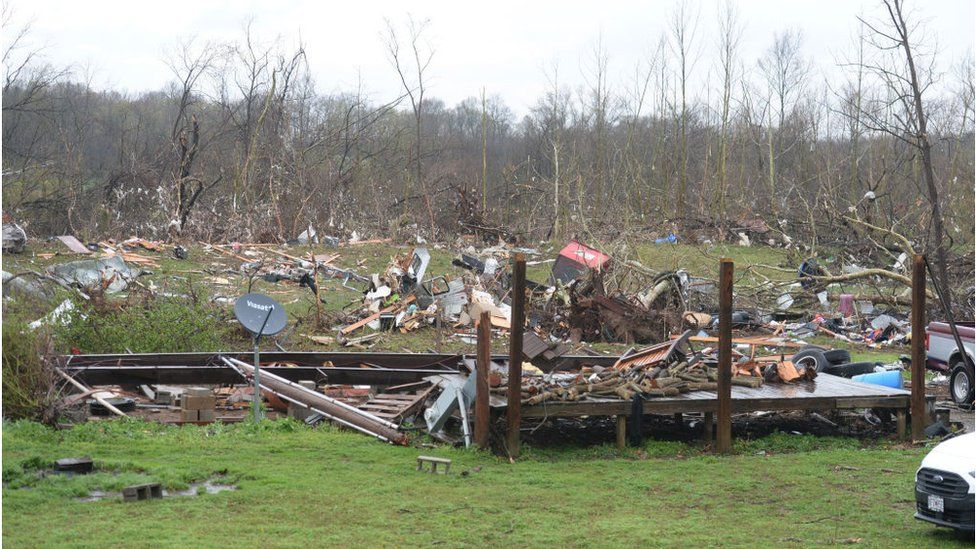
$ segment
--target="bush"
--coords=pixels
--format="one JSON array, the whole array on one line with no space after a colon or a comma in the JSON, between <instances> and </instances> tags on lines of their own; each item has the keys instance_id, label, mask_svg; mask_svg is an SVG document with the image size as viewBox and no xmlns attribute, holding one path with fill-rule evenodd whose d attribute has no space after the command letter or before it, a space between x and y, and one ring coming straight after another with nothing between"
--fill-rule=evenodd
<instances>
[{"instance_id":1,"label":"bush","mask_svg":"<svg viewBox=\"0 0 976 549\"><path fill-rule=\"evenodd\" d=\"M102 296L93 296L91 302L78 302L66 325L57 329L58 340L63 346L87 353L117 353L203 352L220 350L222 341L230 332L227 312L212 304L200 287L189 286L183 295L171 297L148 293L131 293L128 298L109 301Z\"/></svg>"},{"instance_id":2,"label":"bush","mask_svg":"<svg viewBox=\"0 0 976 549\"><path fill-rule=\"evenodd\" d=\"M58 377L54 370L53 347L49 336L44 332L33 332L23 323L8 321L2 324L2 383L3 395L2 408L4 417L12 419L28 419L51 423L57 419L59 398L58 385Z\"/></svg>"}]
</instances>

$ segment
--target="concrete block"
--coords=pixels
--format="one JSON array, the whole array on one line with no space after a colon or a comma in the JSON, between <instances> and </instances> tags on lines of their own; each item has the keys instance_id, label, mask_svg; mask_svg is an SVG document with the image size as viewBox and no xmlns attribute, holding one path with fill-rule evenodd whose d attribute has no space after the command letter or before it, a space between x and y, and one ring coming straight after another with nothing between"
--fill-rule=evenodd
<instances>
[{"instance_id":1,"label":"concrete block","mask_svg":"<svg viewBox=\"0 0 976 549\"><path fill-rule=\"evenodd\" d=\"M146 483L148 484L135 485L123 488L122 493L124 502L129 502L152 499L159 499L163 498L161 485L158 483Z\"/></svg>"},{"instance_id":2,"label":"concrete block","mask_svg":"<svg viewBox=\"0 0 976 549\"><path fill-rule=\"evenodd\" d=\"M212 395L212 390L208 388L204 387L190 387L185 390L184 393L187 396L208 396Z\"/></svg>"},{"instance_id":3,"label":"concrete block","mask_svg":"<svg viewBox=\"0 0 976 549\"><path fill-rule=\"evenodd\" d=\"M75 458L66 458L60 459L55 462L55 470L65 472L70 472L82 474L93 472L93 462L92 457L87 457Z\"/></svg>"},{"instance_id":4,"label":"concrete block","mask_svg":"<svg viewBox=\"0 0 976 549\"><path fill-rule=\"evenodd\" d=\"M158 390L155 395L154 401L156 404L172 406L177 401L176 395L169 391L162 390Z\"/></svg>"},{"instance_id":5,"label":"concrete block","mask_svg":"<svg viewBox=\"0 0 976 549\"><path fill-rule=\"evenodd\" d=\"M216 398L212 395L206 396L188 395L184 395L182 403L182 408L186 410L214 410L216 403Z\"/></svg>"},{"instance_id":6,"label":"concrete block","mask_svg":"<svg viewBox=\"0 0 976 549\"><path fill-rule=\"evenodd\" d=\"M288 417L304 422L306 419L315 413L307 408L303 406L292 404L294 403L288 403Z\"/></svg>"},{"instance_id":7,"label":"concrete block","mask_svg":"<svg viewBox=\"0 0 976 549\"><path fill-rule=\"evenodd\" d=\"M203 422L213 422L215 418L215 410L211 409L205 410L197 410L198 416L198 421Z\"/></svg>"},{"instance_id":8,"label":"concrete block","mask_svg":"<svg viewBox=\"0 0 976 549\"><path fill-rule=\"evenodd\" d=\"M185 422L196 422L200 421L199 416L199 410L192 410L183 409L181 412L181 420Z\"/></svg>"}]
</instances>

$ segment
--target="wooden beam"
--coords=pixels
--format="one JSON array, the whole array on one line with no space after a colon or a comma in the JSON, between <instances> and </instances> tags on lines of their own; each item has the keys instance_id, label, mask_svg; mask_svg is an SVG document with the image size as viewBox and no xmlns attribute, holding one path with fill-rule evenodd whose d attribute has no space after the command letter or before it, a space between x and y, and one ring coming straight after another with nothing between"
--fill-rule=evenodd
<instances>
[{"instance_id":1,"label":"wooden beam","mask_svg":"<svg viewBox=\"0 0 976 549\"><path fill-rule=\"evenodd\" d=\"M731 339L733 344L742 344L752 346L782 347L787 348L803 348L805 344L788 341L777 342L771 341L775 337L755 336L754 337L738 338ZM718 343L720 338L708 336L691 336L687 339L692 342L713 343ZM671 339L676 339L681 336L676 334L671 337Z\"/></svg>"},{"instance_id":2,"label":"wooden beam","mask_svg":"<svg viewBox=\"0 0 976 549\"><path fill-rule=\"evenodd\" d=\"M912 297L911 320L912 331L911 346L911 432L913 440L925 440L924 430L926 426L925 401L925 368L926 354L924 345L925 339L925 332L926 272L925 265L926 257L918 253L914 257L912 273Z\"/></svg>"},{"instance_id":3,"label":"wooden beam","mask_svg":"<svg viewBox=\"0 0 976 549\"><path fill-rule=\"evenodd\" d=\"M732 336L731 332L732 314L732 294L734 267L731 259L724 258L720 261L719 292L719 325L717 398L718 402L717 411L717 428L716 451L720 453L731 453L731 390L732 384L731 380Z\"/></svg>"},{"instance_id":4,"label":"wooden beam","mask_svg":"<svg viewBox=\"0 0 976 549\"><path fill-rule=\"evenodd\" d=\"M525 272L526 266L525 255L521 253L516 253L514 260L512 283L512 311L509 351L508 400L506 412L507 418L507 447L509 455L513 458L519 457L520 450L522 345L525 317L524 309L526 293Z\"/></svg>"},{"instance_id":5,"label":"wooden beam","mask_svg":"<svg viewBox=\"0 0 976 549\"><path fill-rule=\"evenodd\" d=\"M404 307L416 300L416 296L411 295L404 299L352 324L340 330L341 334L346 335L366 325L374 320L379 318L382 314L391 312Z\"/></svg>"},{"instance_id":6,"label":"wooden beam","mask_svg":"<svg viewBox=\"0 0 976 549\"><path fill-rule=\"evenodd\" d=\"M476 381L474 443L483 449L489 449L489 434L490 412L488 375L491 362L491 351L490 347L491 327L490 312L483 311L477 325L477 344Z\"/></svg>"}]
</instances>

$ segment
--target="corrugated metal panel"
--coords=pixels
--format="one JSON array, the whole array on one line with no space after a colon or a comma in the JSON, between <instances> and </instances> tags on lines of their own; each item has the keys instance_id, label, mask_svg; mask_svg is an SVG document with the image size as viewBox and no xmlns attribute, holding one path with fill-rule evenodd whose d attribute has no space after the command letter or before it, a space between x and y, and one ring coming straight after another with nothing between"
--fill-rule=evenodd
<instances>
[{"instance_id":1,"label":"corrugated metal panel","mask_svg":"<svg viewBox=\"0 0 976 549\"><path fill-rule=\"evenodd\" d=\"M626 357L622 357L614 366L615 369L624 369L636 366L641 367L652 366L666 358L671 347L671 342L663 342L637 352Z\"/></svg>"}]
</instances>

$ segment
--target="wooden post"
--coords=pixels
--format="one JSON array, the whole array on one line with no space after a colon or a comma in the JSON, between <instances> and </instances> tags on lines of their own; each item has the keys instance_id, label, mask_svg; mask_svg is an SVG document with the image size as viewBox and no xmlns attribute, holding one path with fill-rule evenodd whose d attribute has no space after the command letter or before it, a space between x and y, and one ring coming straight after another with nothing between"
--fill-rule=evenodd
<instances>
[{"instance_id":1,"label":"wooden post","mask_svg":"<svg viewBox=\"0 0 976 549\"><path fill-rule=\"evenodd\" d=\"M490 413L489 390L488 376L491 362L490 351L491 325L490 312L483 311L477 326L477 343L476 380L474 443L483 449L489 449L489 433Z\"/></svg>"},{"instance_id":2,"label":"wooden post","mask_svg":"<svg viewBox=\"0 0 976 549\"><path fill-rule=\"evenodd\" d=\"M526 263L524 254L518 252L515 256L512 281L512 305L509 356L507 415L507 444L509 455L514 458L519 456L520 450L521 399L522 351L522 343L525 320L525 313L524 308L526 296L525 273Z\"/></svg>"},{"instance_id":3,"label":"wooden post","mask_svg":"<svg viewBox=\"0 0 976 549\"><path fill-rule=\"evenodd\" d=\"M911 346L911 433L913 440L924 440L925 436L923 432L926 426L925 401L925 369L926 353L924 345L925 339L926 272L925 265L926 259L924 255L916 254L914 258L912 273L912 297L911 320L912 331Z\"/></svg>"},{"instance_id":4,"label":"wooden post","mask_svg":"<svg viewBox=\"0 0 976 549\"><path fill-rule=\"evenodd\" d=\"M723 258L720 263L719 292L719 323L717 399L718 401L716 451L720 453L729 453L731 449L731 351L732 295L734 267L731 259Z\"/></svg>"},{"instance_id":5,"label":"wooden post","mask_svg":"<svg viewBox=\"0 0 976 549\"><path fill-rule=\"evenodd\" d=\"M626 446L626 423L627 417L621 414L616 416L616 443L618 450L624 450Z\"/></svg>"},{"instance_id":6,"label":"wooden post","mask_svg":"<svg viewBox=\"0 0 976 549\"><path fill-rule=\"evenodd\" d=\"M319 293L320 287L317 277L318 269L318 263L314 255L314 251L310 251L309 253L313 268L312 278L316 288L315 293L316 316L315 327L317 333L321 328L321 302Z\"/></svg>"}]
</instances>

